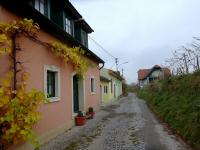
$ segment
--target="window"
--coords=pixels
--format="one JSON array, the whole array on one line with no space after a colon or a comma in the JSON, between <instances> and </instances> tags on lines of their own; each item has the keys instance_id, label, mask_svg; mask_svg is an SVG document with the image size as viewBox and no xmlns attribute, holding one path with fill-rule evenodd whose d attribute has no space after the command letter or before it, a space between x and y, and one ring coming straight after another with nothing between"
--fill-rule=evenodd
<instances>
[{"instance_id":1,"label":"window","mask_svg":"<svg viewBox=\"0 0 200 150\"><path fill-rule=\"evenodd\" d=\"M83 45L87 47L88 47L88 37L87 33L83 30L81 30L81 40Z\"/></svg>"},{"instance_id":2,"label":"window","mask_svg":"<svg viewBox=\"0 0 200 150\"><path fill-rule=\"evenodd\" d=\"M72 21L67 18L65 18L65 31L71 35L73 36L74 25Z\"/></svg>"},{"instance_id":3,"label":"window","mask_svg":"<svg viewBox=\"0 0 200 150\"><path fill-rule=\"evenodd\" d=\"M40 13L44 14L45 12L45 0L35 0L35 9L37 9Z\"/></svg>"},{"instance_id":4,"label":"window","mask_svg":"<svg viewBox=\"0 0 200 150\"><path fill-rule=\"evenodd\" d=\"M90 82L91 84L90 88L91 86L91 93L94 93L95 91L95 81L93 76L90 80L92 80Z\"/></svg>"},{"instance_id":5,"label":"window","mask_svg":"<svg viewBox=\"0 0 200 150\"><path fill-rule=\"evenodd\" d=\"M108 86L104 86L104 93L107 94L108 92Z\"/></svg>"},{"instance_id":6,"label":"window","mask_svg":"<svg viewBox=\"0 0 200 150\"><path fill-rule=\"evenodd\" d=\"M45 66L45 70L44 75L45 79L44 80L44 88L46 97L50 99L49 100L50 102L54 101L58 101L60 98L60 71L57 67L53 66Z\"/></svg>"},{"instance_id":7,"label":"window","mask_svg":"<svg viewBox=\"0 0 200 150\"><path fill-rule=\"evenodd\" d=\"M47 97L55 97L56 96L55 93L55 82L56 72L48 71L47 72Z\"/></svg>"}]
</instances>

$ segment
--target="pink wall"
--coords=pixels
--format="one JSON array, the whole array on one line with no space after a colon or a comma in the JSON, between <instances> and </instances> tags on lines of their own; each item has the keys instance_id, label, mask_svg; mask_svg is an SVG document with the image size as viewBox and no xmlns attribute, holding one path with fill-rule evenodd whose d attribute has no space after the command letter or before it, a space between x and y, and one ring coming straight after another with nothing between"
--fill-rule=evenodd
<instances>
[{"instance_id":1,"label":"pink wall","mask_svg":"<svg viewBox=\"0 0 200 150\"><path fill-rule=\"evenodd\" d=\"M52 65L56 66L60 68L61 92L61 100L57 102L48 103L40 107L40 110L42 114L42 118L35 128L38 133L41 134L46 132L57 127L61 126L68 121L72 120L72 80L71 78L74 71L72 67L68 64L66 64L47 49L40 45L24 37L19 37L18 42L23 50L18 53L18 58L26 62L24 65L26 67L26 71L29 73L30 77L28 81L28 90L35 88L39 90L43 91L44 87L44 65ZM86 74L85 80L86 96L86 108L91 106L95 108L95 111L99 109L100 98L99 89L99 74L98 65L96 62L96 67L90 68ZM0 6L0 22L7 22L18 18ZM0 68L0 79L2 78L6 71L9 67L9 58L6 56L0 59L0 66L4 66ZM40 31L38 35L41 40L47 42L51 41L55 41L56 39L47 33ZM90 76L95 76L95 94L91 96L90 89Z\"/></svg>"},{"instance_id":2,"label":"pink wall","mask_svg":"<svg viewBox=\"0 0 200 150\"><path fill-rule=\"evenodd\" d=\"M100 71L96 69L96 67L92 68L87 72L85 80L86 82L86 108L92 107L96 110L94 111L97 111L99 110L100 102L100 77L99 79L100 75ZM90 79L93 75L95 79L95 91L94 93L96 94L92 94L90 90L91 90L90 87Z\"/></svg>"}]
</instances>

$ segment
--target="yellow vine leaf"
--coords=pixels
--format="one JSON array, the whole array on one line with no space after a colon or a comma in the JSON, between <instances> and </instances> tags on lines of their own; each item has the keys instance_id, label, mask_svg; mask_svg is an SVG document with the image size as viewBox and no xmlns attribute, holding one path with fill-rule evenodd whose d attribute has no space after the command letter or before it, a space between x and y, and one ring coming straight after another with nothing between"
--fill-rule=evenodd
<instances>
[{"instance_id":1,"label":"yellow vine leaf","mask_svg":"<svg viewBox=\"0 0 200 150\"><path fill-rule=\"evenodd\" d=\"M6 111L4 115L0 115L0 124L5 124L3 123L9 124L10 128L6 128L2 129L2 136L4 140L6 140L8 145L12 143L16 144L23 141L28 140L36 147L38 147L39 143L36 137L32 131L32 126L38 122L40 118L40 114L38 111L38 106L46 101L46 99L44 93L35 89L32 90L28 92L25 91L26 84L25 86L24 83L28 78L28 74L23 72L22 77L22 84L17 91L16 96L14 99L10 94L12 90L11 88L10 88L13 75L13 74L14 73L10 72L6 75L6 77L3 81L2 87L0 87L0 112L2 108L6 108Z\"/></svg>"},{"instance_id":2,"label":"yellow vine leaf","mask_svg":"<svg viewBox=\"0 0 200 150\"><path fill-rule=\"evenodd\" d=\"M21 74L21 82L19 82L18 89L14 91L12 88L13 76L13 72L9 72L1 83L0 88L0 114L1 136L5 141L7 145L15 143L14 144L28 140L36 147L38 147L39 143L37 139L32 130L34 124L38 122L40 118L40 114L38 111L38 106L47 101L46 100L44 93L35 89L28 92L26 90L26 86L28 78L28 74L25 72ZM12 22L10 23L0 23L0 56L11 53L12 49L12 44L11 40L12 35L17 34L21 34L28 35L33 37L39 29L39 25L31 19L25 19Z\"/></svg>"},{"instance_id":3,"label":"yellow vine leaf","mask_svg":"<svg viewBox=\"0 0 200 150\"><path fill-rule=\"evenodd\" d=\"M11 51L11 42L7 36L5 35L7 34L0 34L0 56L6 54L6 53L10 53Z\"/></svg>"},{"instance_id":4,"label":"yellow vine leaf","mask_svg":"<svg viewBox=\"0 0 200 150\"><path fill-rule=\"evenodd\" d=\"M67 63L68 63L72 64L74 68L80 76L80 77L84 77L83 76L87 70L89 65L89 64L86 58L84 58L85 51L79 47L75 47L71 48L64 44L60 42L51 42L53 43L49 43L52 49L52 52L56 54L55 55L59 56L59 57L63 58L63 60Z\"/></svg>"},{"instance_id":5,"label":"yellow vine leaf","mask_svg":"<svg viewBox=\"0 0 200 150\"><path fill-rule=\"evenodd\" d=\"M39 25L36 23L31 19L26 19L26 18L24 19L19 21L15 21L15 20L11 23L1 23L0 21L0 56L11 52L12 43L11 40L11 35L13 35L15 33L25 33L31 35L35 34L39 29Z\"/></svg>"}]
</instances>

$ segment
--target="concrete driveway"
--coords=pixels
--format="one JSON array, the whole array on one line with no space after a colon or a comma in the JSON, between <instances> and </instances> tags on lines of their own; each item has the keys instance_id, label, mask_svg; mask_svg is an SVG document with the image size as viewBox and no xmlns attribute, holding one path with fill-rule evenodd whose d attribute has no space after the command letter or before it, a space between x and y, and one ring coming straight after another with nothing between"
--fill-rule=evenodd
<instances>
[{"instance_id":1,"label":"concrete driveway","mask_svg":"<svg viewBox=\"0 0 200 150\"><path fill-rule=\"evenodd\" d=\"M103 106L100 111L93 120L89 120L85 126L81 127L75 127L71 130L60 135L50 141L41 147L41 150L191 150L182 140L171 134L169 134L166 128L156 120L154 116L151 112L147 107L144 101L137 98L135 94L129 94L128 97L121 98L121 99L107 106Z\"/></svg>"}]
</instances>

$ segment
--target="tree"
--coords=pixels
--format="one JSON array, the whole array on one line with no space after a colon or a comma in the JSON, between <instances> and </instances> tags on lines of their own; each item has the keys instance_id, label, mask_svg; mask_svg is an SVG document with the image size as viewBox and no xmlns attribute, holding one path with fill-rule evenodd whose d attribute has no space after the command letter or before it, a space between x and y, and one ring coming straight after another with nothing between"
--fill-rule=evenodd
<instances>
[{"instance_id":1,"label":"tree","mask_svg":"<svg viewBox=\"0 0 200 150\"><path fill-rule=\"evenodd\" d=\"M183 46L177 50L176 49L173 53L172 52L173 56L165 61L171 69L172 70L174 74L179 75L187 74L189 73L200 69L199 59L200 53L200 45L199 43L200 39L195 37L193 42L188 46Z\"/></svg>"}]
</instances>

